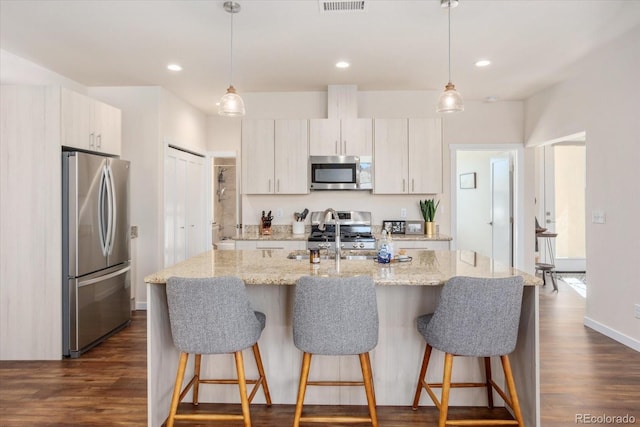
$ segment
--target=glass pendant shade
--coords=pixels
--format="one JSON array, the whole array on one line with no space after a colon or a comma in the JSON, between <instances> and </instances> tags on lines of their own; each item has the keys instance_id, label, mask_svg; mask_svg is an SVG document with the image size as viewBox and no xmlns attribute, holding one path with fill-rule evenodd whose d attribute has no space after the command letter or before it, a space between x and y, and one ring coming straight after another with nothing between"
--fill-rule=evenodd
<instances>
[{"instance_id":1,"label":"glass pendant shade","mask_svg":"<svg viewBox=\"0 0 640 427\"><path fill-rule=\"evenodd\" d=\"M245 116L245 107L244 103L242 99L236 92L236 91L232 84L227 90L226 94L220 99L218 107L218 114L222 116L234 117Z\"/></svg>"},{"instance_id":2,"label":"glass pendant shade","mask_svg":"<svg viewBox=\"0 0 640 427\"><path fill-rule=\"evenodd\" d=\"M437 106L437 112L442 113L451 113L460 112L464 111L463 99L460 93L455 89L455 85L450 82L445 86L444 92L440 95Z\"/></svg>"}]
</instances>

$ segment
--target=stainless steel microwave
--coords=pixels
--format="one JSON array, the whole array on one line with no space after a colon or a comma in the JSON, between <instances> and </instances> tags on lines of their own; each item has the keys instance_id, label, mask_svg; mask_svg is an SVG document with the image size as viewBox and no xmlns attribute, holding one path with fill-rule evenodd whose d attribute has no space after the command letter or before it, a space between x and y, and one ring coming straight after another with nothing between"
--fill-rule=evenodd
<instances>
[{"instance_id":1,"label":"stainless steel microwave","mask_svg":"<svg viewBox=\"0 0 640 427\"><path fill-rule=\"evenodd\" d=\"M310 190L373 190L373 165L371 156L310 156L309 160Z\"/></svg>"}]
</instances>

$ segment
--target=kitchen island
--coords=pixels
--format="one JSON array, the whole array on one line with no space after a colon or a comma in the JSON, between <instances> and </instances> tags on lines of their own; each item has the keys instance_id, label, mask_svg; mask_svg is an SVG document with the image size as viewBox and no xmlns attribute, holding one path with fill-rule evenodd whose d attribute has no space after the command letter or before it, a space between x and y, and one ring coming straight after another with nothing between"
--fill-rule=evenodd
<instances>
[{"instance_id":1,"label":"kitchen island","mask_svg":"<svg viewBox=\"0 0 640 427\"><path fill-rule=\"evenodd\" d=\"M435 308L442 285L452 276L493 277L524 276L525 286L517 347L511 358L522 410L527 426L539 426L539 399L538 286L541 279L494 262L490 259L468 251L443 251L409 250L410 262L379 264L370 259L339 260L322 259L320 264L310 264L308 259L288 259L289 251L270 250L210 251L146 277L148 309L148 426L161 426L168 413L179 353L173 345L168 315L165 287L166 279L171 276L202 277L236 276L245 281L254 308L267 314L267 324L259 342L274 404L295 404L302 355L292 342L292 313L295 282L303 275L336 276L371 275L376 286L380 324L378 346L370 353L378 405L398 405L411 407L425 344L415 325L415 319L422 314L432 312ZM361 379L357 357L318 357L314 358L314 374L319 378L350 380ZM359 388L320 387L308 389L305 403L366 405L365 393ZM232 377L235 371L232 356L210 356L203 359L202 376ZM200 392L200 402L238 402L237 389L232 386L203 386ZM475 358L456 358L454 377L483 381L483 371ZM451 405L486 405L486 392L482 389L454 390L449 401ZM434 351L428 377L428 381L441 382L443 354ZM244 358L248 378L255 377L256 371L252 358L248 355ZM499 360L495 360L493 370L497 383L503 384ZM433 405L424 392L420 405ZM259 392L254 402L263 403L263 397ZM502 404L497 394L493 401L498 407Z\"/></svg>"}]
</instances>

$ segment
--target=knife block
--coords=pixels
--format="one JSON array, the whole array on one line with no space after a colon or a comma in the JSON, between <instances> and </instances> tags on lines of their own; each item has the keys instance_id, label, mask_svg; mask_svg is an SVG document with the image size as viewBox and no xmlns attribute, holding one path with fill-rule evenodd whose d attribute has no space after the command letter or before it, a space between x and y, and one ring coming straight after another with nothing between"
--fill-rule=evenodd
<instances>
[{"instance_id":1,"label":"knife block","mask_svg":"<svg viewBox=\"0 0 640 427\"><path fill-rule=\"evenodd\" d=\"M260 229L260 235L271 235L272 233L271 225L271 221L266 221L261 219Z\"/></svg>"}]
</instances>

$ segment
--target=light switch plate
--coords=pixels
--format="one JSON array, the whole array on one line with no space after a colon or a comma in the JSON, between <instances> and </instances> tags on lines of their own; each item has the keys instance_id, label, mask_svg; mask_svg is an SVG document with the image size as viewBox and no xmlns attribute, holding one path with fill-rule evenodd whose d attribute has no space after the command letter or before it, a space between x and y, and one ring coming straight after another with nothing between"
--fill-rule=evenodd
<instances>
[{"instance_id":1,"label":"light switch plate","mask_svg":"<svg viewBox=\"0 0 640 427\"><path fill-rule=\"evenodd\" d=\"M406 208L401 208L400 211L400 217L402 218L406 218L407 216L407 212Z\"/></svg>"},{"instance_id":2,"label":"light switch plate","mask_svg":"<svg viewBox=\"0 0 640 427\"><path fill-rule=\"evenodd\" d=\"M595 211L592 211L592 223L599 224L604 224L606 221L606 216L604 211L597 210L593 210Z\"/></svg>"},{"instance_id":3,"label":"light switch plate","mask_svg":"<svg viewBox=\"0 0 640 427\"><path fill-rule=\"evenodd\" d=\"M138 226L132 225L130 228L130 238L133 239L137 238L138 236Z\"/></svg>"}]
</instances>

